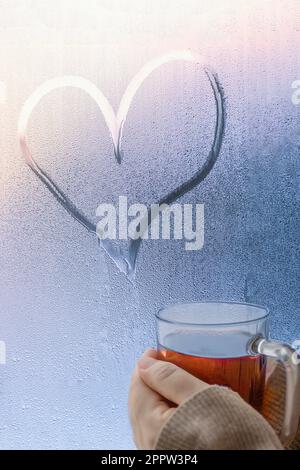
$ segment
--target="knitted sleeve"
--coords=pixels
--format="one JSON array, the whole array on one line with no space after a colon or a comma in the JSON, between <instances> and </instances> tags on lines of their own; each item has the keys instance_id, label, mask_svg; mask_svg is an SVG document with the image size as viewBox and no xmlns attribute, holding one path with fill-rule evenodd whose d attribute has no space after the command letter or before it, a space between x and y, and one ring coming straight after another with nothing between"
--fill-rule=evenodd
<instances>
[{"instance_id":1,"label":"knitted sleeve","mask_svg":"<svg viewBox=\"0 0 300 470\"><path fill-rule=\"evenodd\" d=\"M236 393L224 387L216 386L210 386L180 405L161 430L156 443L155 449L160 450L282 450L283 448L275 432L269 423L255 410L249 405Z\"/></svg>"}]
</instances>

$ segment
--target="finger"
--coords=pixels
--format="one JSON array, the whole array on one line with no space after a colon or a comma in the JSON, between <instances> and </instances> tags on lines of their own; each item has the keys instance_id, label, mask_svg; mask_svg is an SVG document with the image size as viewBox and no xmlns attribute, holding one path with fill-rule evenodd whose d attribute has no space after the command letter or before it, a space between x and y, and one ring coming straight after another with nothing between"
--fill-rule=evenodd
<instances>
[{"instance_id":1,"label":"finger","mask_svg":"<svg viewBox=\"0 0 300 470\"><path fill-rule=\"evenodd\" d=\"M139 413L146 413L150 410L153 410L155 408L159 408L162 413L170 408L168 405L160 395L146 384L141 378L139 373L137 369L136 369L132 377L129 393L129 408L130 412Z\"/></svg>"},{"instance_id":2,"label":"finger","mask_svg":"<svg viewBox=\"0 0 300 470\"><path fill-rule=\"evenodd\" d=\"M133 439L138 449L153 449L156 437L165 421L167 420L174 411L174 407L169 406L163 398L144 383L137 372L135 372L131 384L129 400L129 414L133 435Z\"/></svg>"},{"instance_id":3,"label":"finger","mask_svg":"<svg viewBox=\"0 0 300 470\"><path fill-rule=\"evenodd\" d=\"M193 395L203 390L208 387L208 384L195 377L182 369L171 363L154 359L148 352L142 356L138 363L139 375L146 385L166 399L178 405Z\"/></svg>"},{"instance_id":4,"label":"finger","mask_svg":"<svg viewBox=\"0 0 300 470\"><path fill-rule=\"evenodd\" d=\"M132 375L130 387L129 392L129 400L130 404L134 401L136 405L139 405L143 400L141 391L142 392L147 393L146 387L148 388L145 383L141 380L138 370L137 366ZM152 357L154 358L157 357L157 351L151 348L148 348L143 354L143 356ZM154 391L150 389L152 392Z\"/></svg>"},{"instance_id":5,"label":"finger","mask_svg":"<svg viewBox=\"0 0 300 470\"><path fill-rule=\"evenodd\" d=\"M154 359L158 359L158 354L157 350L156 350L153 348L149 348L146 350L145 351L141 357L141 358L145 357L149 357Z\"/></svg>"}]
</instances>

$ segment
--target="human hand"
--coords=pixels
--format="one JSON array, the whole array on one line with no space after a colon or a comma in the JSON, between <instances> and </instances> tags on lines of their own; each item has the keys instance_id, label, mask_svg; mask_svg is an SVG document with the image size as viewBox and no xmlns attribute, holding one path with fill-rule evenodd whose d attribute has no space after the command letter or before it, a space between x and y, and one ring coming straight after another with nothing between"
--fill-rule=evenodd
<instances>
[{"instance_id":1,"label":"human hand","mask_svg":"<svg viewBox=\"0 0 300 470\"><path fill-rule=\"evenodd\" d=\"M132 377L129 394L129 413L133 434L134 441L138 449L153 449L157 438L161 428L175 411L178 406L192 396L208 387L208 385L182 369L171 363L163 361L157 359L157 351L152 349L146 351L138 362Z\"/></svg>"}]
</instances>

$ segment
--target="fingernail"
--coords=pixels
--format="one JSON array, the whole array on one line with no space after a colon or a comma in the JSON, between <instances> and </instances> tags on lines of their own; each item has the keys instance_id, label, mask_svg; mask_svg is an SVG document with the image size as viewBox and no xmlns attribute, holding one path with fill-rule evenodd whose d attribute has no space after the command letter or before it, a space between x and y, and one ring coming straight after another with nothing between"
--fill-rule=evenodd
<instances>
[{"instance_id":1,"label":"fingernail","mask_svg":"<svg viewBox=\"0 0 300 470\"><path fill-rule=\"evenodd\" d=\"M147 353L152 352L156 352L156 349L153 347L149 347L145 350L144 354Z\"/></svg>"},{"instance_id":2,"label":"fingernail","mask_svg":"<svg viewBox=\"0 0 300 470\"><path fill-rule=\"evenodd\" d=\"M140 369L146 369L152 366L156 361L156 360L150 357L142 357L138 362L137 364Z\"/></svg>"}]
</instances>

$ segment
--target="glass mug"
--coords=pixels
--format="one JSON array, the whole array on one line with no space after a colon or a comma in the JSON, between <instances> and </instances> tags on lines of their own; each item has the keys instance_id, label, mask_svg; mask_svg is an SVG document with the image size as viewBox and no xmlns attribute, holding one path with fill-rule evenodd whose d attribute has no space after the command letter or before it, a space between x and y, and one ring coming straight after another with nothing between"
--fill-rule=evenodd
<instances>
[{"instance_id":1,"label":"glass mug","mask_svg":"<svg viewBox=\"0 0 300 470\"><path fill-rule=\"evenodd\" d=\"M186 370L207 383L227 386L240 394L242 398L260 412L265 388L267 358L273 358L279 361L284 365L286 373L286 384L285 413L280 436L282 442L287 445L296 435L299 423L300 409L300 361L296 351L288 345L269 340L269 313L267 309L256 305L233 302L202 302L172 305L161 310L156 314L157 324L157 338L159 355L160 359L171 362Z\"/></svg>"}]
</instances>

